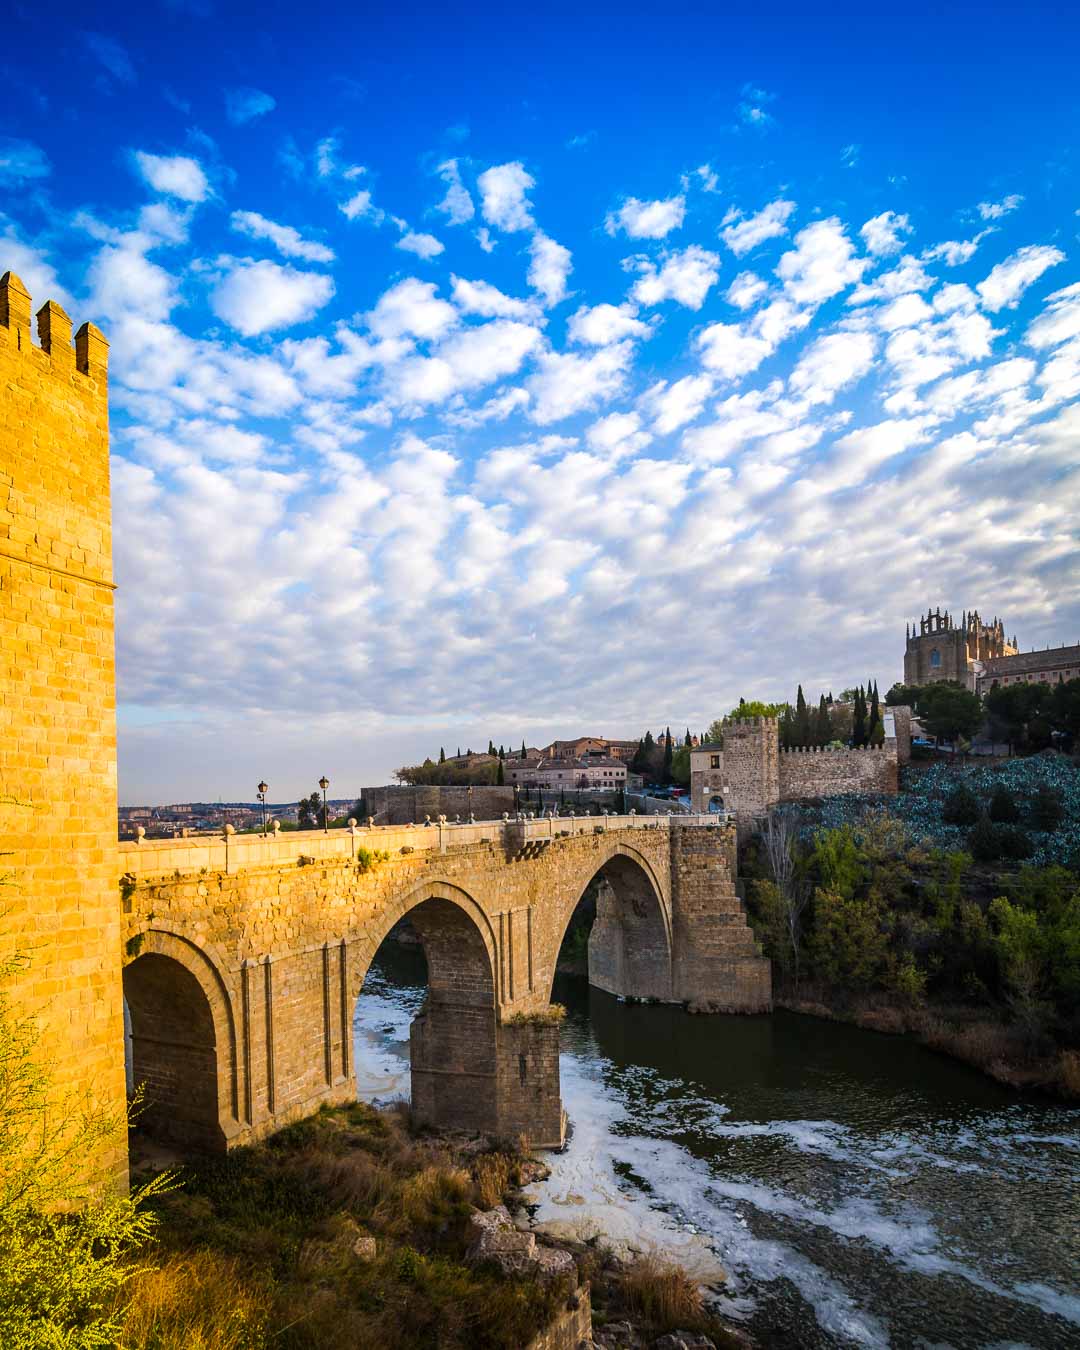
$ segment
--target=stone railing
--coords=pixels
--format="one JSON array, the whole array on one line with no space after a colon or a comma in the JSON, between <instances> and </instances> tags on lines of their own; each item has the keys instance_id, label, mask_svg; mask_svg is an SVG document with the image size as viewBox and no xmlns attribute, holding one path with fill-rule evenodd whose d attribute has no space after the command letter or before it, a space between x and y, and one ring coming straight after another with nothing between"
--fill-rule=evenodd
<instances>
[{"instance_id":1,"label":"stone railing","mask_svg":"<svg viewBox=\"0 0 1080 1350\"><path fill-rule=\"evenodd\" d=\"M358 825L327 830L285 831L270 828L266 834L236 834L230 825L220 833L165 839L140 839L118 843L118 875L161 876L177 872L190 875L205 871L233 873L246 868L296 865L304 858L314 862L355 857L359 849L390 852L437 851L480 843L500 843L515 851L530 843L609 831L724 826L731 822L723 812L697 815L680 812L666 815L532 816L526 813L507 814L501 820L452 822L440 817L421 824L394 826Z\"/></svg>"}]
</instances>

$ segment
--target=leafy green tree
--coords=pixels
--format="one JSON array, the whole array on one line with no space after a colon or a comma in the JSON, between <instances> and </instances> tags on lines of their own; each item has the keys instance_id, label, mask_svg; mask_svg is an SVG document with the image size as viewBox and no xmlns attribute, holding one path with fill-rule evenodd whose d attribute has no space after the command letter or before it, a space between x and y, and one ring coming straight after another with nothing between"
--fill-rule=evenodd
<instances>
[{"instance_id":1,"label":"leafy green tree","mask_svg":"<svg viewBox=\"0 0 1080 1350\"><path fill-rule=\"evenodd\" d=\"M312 830L320 827L322 812L322 800L319 792L315 791L307 798L301 800L298 805L298 830Z\"/></svg>"},{"instance_id":2,"label":"leafy green tree","mask_svg":"<svg viewBox=\"0 0 1080 1350\"><path fill-rule=\"evenodd\" d=\"M921 688L916 685L908 685L897 681L887 692L885 698L885 706L908 706L915 708Z\"/></svg>"},{"instance_id":3,"label":"leafy green tree","mask_svg":"<svg viewBox=\"0 0 1080 1350\"><path fill-rule=\"evenodd\" d=\"M1045 729L1046 715L1053 703L1054 691L1046 684L1023 683L991 688L986 695L985 706L993 738L1007 741L1011 755L1018 748L1025 751L1031 749L1030 738L1032 724L1041 723L1036 729L1036 739L1049 739Z\"/></svg>"},{"instance_id":4,"label":"leafy green tree","mask_svg":"<svg viewBox=\"0 0 1080 1350\"><path fill-rule=\"evenodd\" d=\"M1032 821L1036 829L1045 832L1051 832L1056 830L1064 817L1064 805L1060 792L1043 782L1038 786L1035 798L1032 804Z\"/></svg>"},{"instance_id":5,"label":"leafy green tree","mask_svg":"<svg viewBox=\"0 0 1080 1350\"><path fill-rule=\"evenodd\" d=\"M675 784L686 787L690 785L691 773L690 746L683 745L675 749L673 753L671 767L671 778Z\"/></svg>"},{"instance_id":6,"label":"leafy green tree","mask_svg":"<svg viewBox=\"0 0 1080 1350\"><path fill-rule=\"evenodd\" d=\"M956 825L973 825L978 822L981 814L981 808L977 797L966 784L959 784L944 801L942 809L942 820L945 824Z\"/></svg>"},{"instance_id":7,"label":"leafy green tree","mask_svg":"<svg viewBox=\"0 0 1080 1350\"><path fill-rule=\"evenodd\" d=\"M949 681L942 681L924 687L921 691L917 710L920 719L927 732L937 740L946 740L954 743L961 737L970 740L982 725L984 715L981 701L978 696Z\"/></svg>"},{"instance_id":8,"label":"leafy green tree","mask_svg":"<svg viewBox=\"0 0 1080 1350\"><path fill-rule=\"evenodd\" d=\"M1051 710L1054 727L1066 740L1067 749L1073 750L1080 739L1080 677L1067 681L1061 681L1053 688Z\"/></svg>"},{"instance_id":9,"label":"leafy green tree","mask_svg":"<svg viewBox=\"0 0 1080 1350\"><path fill-rule=\"evenodd\" d=\"M1020 810L1016 799L1003 782L999 782L995 785L989 805L988 813L991 820L997 823L1017 823L1020 818Z\"/></svg>"}]
</instances>

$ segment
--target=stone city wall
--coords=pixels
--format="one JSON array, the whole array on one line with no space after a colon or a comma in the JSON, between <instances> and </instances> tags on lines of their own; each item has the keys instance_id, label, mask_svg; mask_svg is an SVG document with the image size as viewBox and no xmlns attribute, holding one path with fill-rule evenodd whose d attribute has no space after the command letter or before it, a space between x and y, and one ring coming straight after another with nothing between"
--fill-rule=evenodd
<instances>
[{"instance_id":1,"label":"stone city wall","mask_svg":"<svg viewBox=\"0 0 1080 1350\"><path fill-rule=\"evenodd\" d=\"M467 786L390 785L364 789L361 795L377 825L401 825L423 822L428 815L433 820L443 813L452 821L458 814L465 821L471 811L477 820L495 820L514 810L514 791L512 786L473 786L471 796Z\"/></svg>"},{"instance_id":2,"label":"stone city wall","mask_svg":"<svg viewBox=\"0 0 1080 1350\"><path fill-rule=\"evenodd\" d=\"M779 775L780 801L825 797L849 793L896 793L898 789L898 763L895 747L871 748L832 750L825 748L794 749L779 752Z\"/></svg>"}]
</instances>

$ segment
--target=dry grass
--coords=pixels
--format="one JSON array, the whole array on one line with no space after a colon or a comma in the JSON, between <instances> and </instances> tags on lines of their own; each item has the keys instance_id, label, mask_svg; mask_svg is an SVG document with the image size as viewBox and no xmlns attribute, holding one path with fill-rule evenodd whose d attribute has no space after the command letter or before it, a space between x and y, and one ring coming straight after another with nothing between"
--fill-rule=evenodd
<instances>
[{"instance_id":1,"label":"dry grass","mask_svg":"<svg viewBox=\"0 0 1080 1350\"><path fill-rule=\"evenodd\" d=\"M704 1304L701 1289L682 1267L662 1261L658 1256L646 1256L638 1259L622 1279L622 1291L627 1307L655 1327L696 1329L704 1316Z\"/></svg>"},{"instance_id":2,"label":"dry grass","mask_svg":"<svg viewBox=\"0 0 1080 1350\"><path fill-rule=\"evenodd\" d=\"M440 1140L411 1137L401 1111L378 1112L356 1104L290 1126L262 1144L192 1166L179 1193L160 1199L160 1269L135 1275L126 1288L129 1332L123 1350L352 1350L364 1345L389 1350L438 1345L439 1350L518 1350L548 1323L565 1291L469 1265L464 1259L471 1206L501 1201L516 1168L516 1158L505 1152L456 1151ZM354 1251L361 1232L375 1237L375 1256Z\"/></svg>"},{"instance_id":3,"label":"dry grass","mask_svg":"<svg viewBox=\"0 0 1080 1350\"><path fill-rule=\"evenodd\" d=\"M123 1290L127 1305L124 1350L248 1350L267 1341L273 1319L274 1296L270 1283L254 1279L238 1262L208 1251L170 1257L159 1268L138 1273Z\"/></svg>"}]
</instances>

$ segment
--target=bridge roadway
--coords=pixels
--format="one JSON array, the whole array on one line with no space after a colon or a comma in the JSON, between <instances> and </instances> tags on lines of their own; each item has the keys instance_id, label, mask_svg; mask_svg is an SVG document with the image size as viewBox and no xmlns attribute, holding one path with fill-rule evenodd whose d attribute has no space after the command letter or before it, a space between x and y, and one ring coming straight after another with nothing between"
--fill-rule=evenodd
<instances>
[{"instance_id":1,"label":"bridge roadway","mask_svg":"<svg viewBox=\"0 0 1080 1350\"><path fill-rule=\"evenodd\" d=\"M549 1003L559 948L576 905L594 880L597 910L588 948L589 982L615 995L669 1002L706 1002L720 1011L762 1011L771 1003L770 965L759 953L735 890L735 825L717 816L628 816L529 819L188 838L119 844L118 868L123 913L124 977L131 1081L146 1084L145 1130L184 1147L218 1150L251 1141L326 1104L356 1098L353 1023L369 966L385 935L406 915L419 935L427 961L429 993L410 1033L413 1113L418 1122L528 1139L535 1146L558 1146L565 1135L559 1088L559 1028Z\"/></svg>"}]
</instances>

